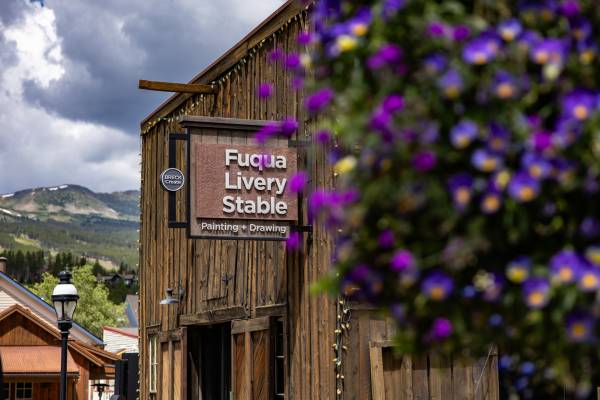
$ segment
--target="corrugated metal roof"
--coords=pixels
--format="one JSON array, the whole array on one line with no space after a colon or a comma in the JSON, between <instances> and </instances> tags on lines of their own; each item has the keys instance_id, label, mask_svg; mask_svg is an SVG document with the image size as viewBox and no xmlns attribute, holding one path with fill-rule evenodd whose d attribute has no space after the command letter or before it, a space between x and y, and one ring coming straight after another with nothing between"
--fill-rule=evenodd
<instances>
[{"instance_id":1,"label":"corrugated metal roof","mask_svg":"<svg viewBox=\"0 0 600 400\"><path fill-rule=\"evenodd\" d=\"M57 346L0 346L0 357L2 361L2 366L4 374L27 374L31 375L42 374L60 374L60 359L61 349ZM69 353L67 357L67 373L79 373L78 367L74 360Z\"/></svg>"}]
</instances>

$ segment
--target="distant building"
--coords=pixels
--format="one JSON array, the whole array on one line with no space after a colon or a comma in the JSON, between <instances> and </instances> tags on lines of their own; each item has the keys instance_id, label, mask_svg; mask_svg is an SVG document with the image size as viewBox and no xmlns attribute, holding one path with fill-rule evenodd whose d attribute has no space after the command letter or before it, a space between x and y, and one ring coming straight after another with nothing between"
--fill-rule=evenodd
<instances>
[{"instance_id":1,"label":"distant building","mask_svg":"<svg viewBox=\"0 0 600 400\"><path fill-rule=\"evenodd\" d=\"M119 355L125 353L138 353L138 327L133 328L129 327L120 328L110 327L103 327L103 339L106 344L105 349Z\"/></svg>"},{"instance_id":2,"label":"distant building","mask_svg":"<svg viewBox=\"0 0 600 400\"><path fill-rule=\"evenodd\" d=\"M9 399L57 399L59 395L60 353L60 334L56 324L56 315L54 309L42 299L14 280L7 275L5 260L0 259L0 354L4 375L4 390ZM86 400L91 398L93 390L91 384L97 380L114 379L115 363L118 359L116 355L104 350L104 342L75 322L70 332L68 360L67 364L69 399L76 400Z\"/></svg>"}]
</instances>

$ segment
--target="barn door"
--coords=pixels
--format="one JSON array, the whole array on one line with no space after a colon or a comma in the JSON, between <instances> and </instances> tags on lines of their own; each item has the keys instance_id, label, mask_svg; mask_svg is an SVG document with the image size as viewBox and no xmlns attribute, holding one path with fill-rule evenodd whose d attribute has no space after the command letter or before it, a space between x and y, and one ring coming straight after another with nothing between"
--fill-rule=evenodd
<instances>
[{"instance_id":1,"label":"barn door","mask_svg":"<svg viewBox=\"0 0 600 400\"><path fill-rule=\"evenodd\" d=\"M265 317L247 320L237 320L232 322L232 378L233 400L270 400L272 396L272 367L271 358L272 352L271 321L269 317Z\"/></svg>"}]
</instances>

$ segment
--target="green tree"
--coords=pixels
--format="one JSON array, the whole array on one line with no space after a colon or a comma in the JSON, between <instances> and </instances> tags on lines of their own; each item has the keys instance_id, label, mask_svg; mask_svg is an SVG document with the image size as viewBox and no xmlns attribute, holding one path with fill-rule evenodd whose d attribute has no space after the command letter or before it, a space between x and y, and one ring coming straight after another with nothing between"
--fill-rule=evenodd
<instances>
[{"instance_id":1,"label":"green tree","mask_svg":"<svg viewBox=\"0 0 600 400\"><path fill-rule=\"evenodd\" d=\"M115 304L108 299L109 292L105 285L98 282L96 278L93 274L91 265L86 265L72 269L73 283L76 287L80 297L74 317L75 321L96 335L100 337L102 333L102 327L119 325L125 321L124 310L124 304ZM58 283L58 278L45 272L41 282L33 285L30 290L50 303L53 289Z\"/></svg>"}]
</instances>

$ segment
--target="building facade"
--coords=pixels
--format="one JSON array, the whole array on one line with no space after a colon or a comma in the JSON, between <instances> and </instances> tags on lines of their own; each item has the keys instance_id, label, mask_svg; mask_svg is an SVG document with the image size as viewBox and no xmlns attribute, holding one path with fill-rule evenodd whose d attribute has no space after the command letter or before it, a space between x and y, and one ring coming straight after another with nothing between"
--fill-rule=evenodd
<instances>
[{"instance_id":1,"label":"building facade","mask_svg":"<svg viewBox=\"0 0 600 400\"><path fill-rule=\"evenodd\" d=\"M311 292L311 285L329 272L333 244L328 232L317 225L303 232L303 252L288 252L282 241L190 239L185 225L189 212L185 189L171 195L160 186L160 175L167 167L188 168L186 139L170 145L169 135L175 133L185 137L198 124L194 116L233 118L244 120L281 120L291 115L300 121L300 128L293 139L297 143L311 141L311 122L303 107L303 93L292 88L293 73L268 56L275 49L291 54L301 50L296 39L299 33L308 29L309 8L290 0L231 49L193 79L191 83L213 85L215 94L176 93L142 122L142 175L140 267L140 399L164 400L355 399L496 399L498 395L496 357L493 351L482 361L452 361L433 356L416 359L396 356L392 346L394 323L367 306L347 303L342 299ZM312 186L332 188L335 179L324 154L308 154L298 146L298 168L309 171ZM259 100L256 95L258 84L270 81L274 86L274 94L270 99ZM305 199L298 198L299 226L307 226ZM236 138L216 129L216 141L235 143ZM167 289L171 289L170 304L160 304L167 296Z\"/></svg>"}]
</instances>

